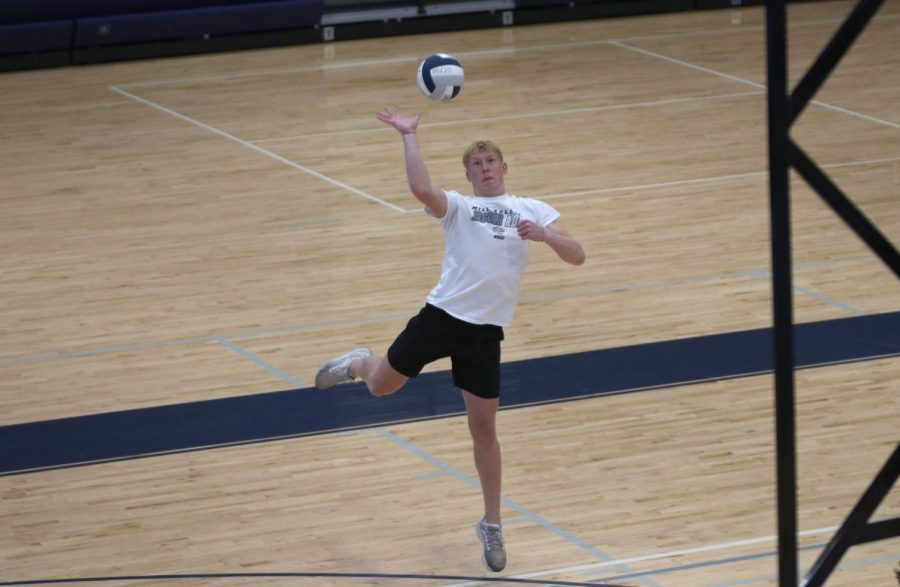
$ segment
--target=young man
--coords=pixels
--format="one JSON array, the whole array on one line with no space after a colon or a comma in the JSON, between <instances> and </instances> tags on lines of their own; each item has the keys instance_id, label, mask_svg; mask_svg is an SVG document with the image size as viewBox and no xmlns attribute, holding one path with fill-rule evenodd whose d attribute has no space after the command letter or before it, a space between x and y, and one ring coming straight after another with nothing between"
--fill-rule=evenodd
<instances>
[{"instance_id":1,"label":"young man","mask_svg":"<svg viewBox=\"0 0 900 587\"><path fill-rule=\"evenodd\" d=\"M474 458L482 486L485 514L475 528L483 547L483 560L489 571L500 572L507 563L501 524L501 453L495 426L499 400L500 376L500 342L503 338L503 327L509 325L518 302L519 288L531 241L547 243L564 262L580 266L586 258L581 245L556 223L560 213L541 201L506 194L505 180L509 168L496 144L481 140L467 147L462 160L474 195L466 196L439 188L431 184L416 138L420 115L406 116L396 107L387 107L376 115L378 119L394 127L403 138L407 179L411 192L426 208L426 213L440 221L445 229L446 245L441 277L420 313L412 319L388 350L386 357L379 357L366 348L358 348L325 363L316 375L316 386L322 389L361 378L373 396L392 395L412 377L416 377L425 365L440 358L451 357L454 384L462 390L473 446Z\"/></svg>"}]
</instances>

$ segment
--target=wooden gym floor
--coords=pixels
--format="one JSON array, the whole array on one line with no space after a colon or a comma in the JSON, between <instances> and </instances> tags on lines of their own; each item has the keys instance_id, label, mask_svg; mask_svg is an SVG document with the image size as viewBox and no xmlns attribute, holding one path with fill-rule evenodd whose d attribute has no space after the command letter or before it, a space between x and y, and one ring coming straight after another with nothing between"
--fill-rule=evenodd
<instances>
[{"instance_id":1,"label":"wooden gym floor","mask_svg":"<svg viewBox=\"0 0 900 587\"><path fill-rule=\"evenodd\" d=\"M505 148L511 192L545 199L563 213L560 222L583 242L589 258L584 267L566 267L546 248L534 246L515 323L507 331L503 360L545 375L536 393L559 399L574 374L544 371L547 358L740 333L770 326L764 27L761 7L381 39L0 75L0 200L0 309L0 430L7 438L67 422L107 422L120 415L173 414L151 427L96 429L105 446L132 458L103 459L89 452L53 466L14 470L8 446L0 486L0 584L84 578L107 585L476 585L485 574L473 528L482 508L464 418L402 411L419 390L376 401L357 391L308 389L319 363L360 343L383 351L437 280L443 243L439 225L423 215L405 187L400 139L373 117L387 103L424 113L419 137L435 184L464 190L461 151L472 140L488 136ZM504 505L510 581L597 583L658 587L727 587L776 584L772 375L747 371L730 377L700 376L697 381L521 407L510 388L498 421L504 452ZM900 362L896 344L879 354L797 371L800 562L807 569L896 445ZM897 246L900 234L900 0L889 0L796 125L792 135ZM793 177L795 310L799 324L866 318L879 325L900 310L899 282L797 177ZM329 431L227 444L215 426L229 400L251 402L286 390L299 419L307 409ZM852 6L849 2L813 2L790 5L790 78L795 84ZM892 586L900 545L895 539L852 548L828 586ZM437 51L455 54L466 67L467 85L453 103L429 104L414 87L415 66L423 56ZM124 438L161 438L201 423L179 417L189 409L207 409L214 433L158 455L131 451ZM661 364L648 360L596 369L596 382L656 373ZM41 450L51 456L91 446L92 430L53 438ZM347 426L341 409L322 409L344 399L372 416L374 425ZM896 488L875 517L900 515Z\"/></svg>"}]
</instances>

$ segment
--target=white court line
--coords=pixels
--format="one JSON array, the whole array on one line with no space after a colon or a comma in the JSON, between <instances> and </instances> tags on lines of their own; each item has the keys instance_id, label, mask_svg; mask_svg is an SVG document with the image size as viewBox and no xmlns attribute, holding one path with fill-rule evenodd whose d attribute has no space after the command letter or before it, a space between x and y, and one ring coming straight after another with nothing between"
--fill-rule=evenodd
<instances>
[{"instance_id":1,"label":"white court line","mask_svg":"<svg viewBox=\"0 0 900 587\"><path fill-rule=\"evenodd\" d=\"M289 68L254 70L237 73L214 76L208 76L121 84L117 87L126 88L151 87L157 86L185 84L200 82L222 81L270 75L284 75L335 70L384 65L394 65L404 63L420 63L422 56L416 55L382 59L371 59ZM520 51L543 50L589 45L599 45L607 43L605 39L553 44L536 45L522 48L513 47L489 49L454 53L459 58L491 56L501 54L514 54Z\"/></svg>"},{"instance_id":2,"label":"white court line","mask_svg":"<svg viewBox=\"0 0 900 587\"><path fill-rule=\"evenodd\" d=\"M526 118L629 108L648 107L663 105L755 95L760 92L753 91L712 96L684 98L669 100L552 111L514 115L509 115L462 121L450 121L437 123L423 124L422 128L480 123L496 120ZM710 183L753 177L767 176L768 170L744 173L644 184L568 192L533 196L538 199L545 200L560 199L572 197L661 188L677 186ZM390 128L386 127L329 133L320 133L256 140L254 144L297 140L342 134L356 134L374 132L394 131ZM883 158L818 165L823 169L830 169L895 162L900 161L900 157L887 157ZM406 213L419 212L421 208L403 208Z\"/></svg>"},{"instance_id":3,"label":"white court line","mask_svg":"<svg viewBox=\"0 0 900 587\"><path fill-rule=\"evenodd\" d=\"M119 84L119 88L132 88L219 81L269 75L284 75L300 73L382 65L393 65L403 63L417 63L422 56L409 56L386 59L359 60L336 64L325 64L301 67L246 71L230 74ZM712 35L758 32L764 30L764 26L758 25L747 26L739 25L726 28L712 30L625 37L616 39L600 39L536 45L498 48L455 53L460 58L490 56L500 54L514 54L527 51L561 49L575 47L605 44L616 41L634 41ZM844 19L816 20L792 24L788 24L788 29L841 23ZM894 14L878 14L873 17L871 21L891 20L900 17Z\"/></svg>"},{"instance_id":4,"label":"white court line","mask_svg":"<svg viewBox=\"0 0 900 587\"><path fill-rule=\"evenodd\" d=\"M751 177L766 176L769 171L758 171L739 174L706 177L655 183L616 187L595 189L596 190L582 190L570 192L565 192L540 196L534 196L538 199L543 200L559 199L587 195L594 195L627 191L633 191L687 185L718 182Z\"/></svg>"},{"instance_id":5,"label":"white court line","mask_svg":"<svg viewBox=\"0 0 900 587\"><path fill-rule=\"evenodd\" d=\"M678 557L766 543L773 543L777 540L777 536L766 536L749 539L652 554L635 557L571 566L515 575L510 577L514 579L528 579L586 571L609 567ZM804 537L835 532L839 527L833 526L798 532L798 537ZM483 584L479 582L468 582L449 585L445 587L470 587Z\"/></svg>"},{"instance_id":6,"label":"white court line","mask_svg":"<svg viewBox=\"0 0 900 587\"><path fill-rule=\"evenodd\" d=\"M615 46L675 64L693 69L719 77L740 83L750 85L763 90L767 89L765 85L727 74L701 66L654 52L629 45L620 41L610 40L608 43Z\"/></svg>"},{"instance_id":7,"label":"white court line","mask_svg":"<svg viewBox=\"0 0 900 587\"><path fill-rule=\"evenodd\" d=\"M133 88L220 81L270 75L284 75L345 69L386 65L395 65L405 63L419 63L423 56L417 55L382 59L368 59L352 61L341 63L329 63L302 67L254 70L237 73L187 78L119 84L119 88ZM453 54L460 59L501 55L514 55L519 52L564 49L583 46L603 45L608 43L610 39L593 39L589 40L534 45L523 47L506 47L459 52Z\"/></svg>"},{"instance_id":8,"label":"white court line","mask_svg":"<svg viewBox=\"0 0 900 587\"><path fill-rule=\"evenodd\" d=\"M632 46L622 42L613 40L608 43L616 46L675 64L693 69L726 79L763 89L767 89L765 85L742 78L723 73L715 70L677 59L651 51ZM813 104L872 122L888 126L894 128L900 129L900 124L894 122L871 116L816 100L812 100L809 104Z\"/></svg>"},{"instance_id":9,"label":"white court line","mask_svg":"<svg viewBox=\"0 0 900 587\"><path fill-rule=\"evenodd\" d=\"M228 133L124 90L114 85L110 89L134 100L159 110L245 146L283 163L401 213L419 212L421 208L404 208L390 203L282 157L257 144L266 141L287 140L300 137L290 137L282 139L266 139L253 142L242 139ZM711 99L723 99L757 94L757 92L741 92L715 96L683 98L678 99L565 110L493 117L476 120L467 120L465 123L556 115L606 110L655 106ZM757 172L655 183L553 194L535 197L549 200L580 196L705 183L765 175L768 172ZM850 162L819 166L824 169L895 161L899 158L885 158L858 162ZM672 60L676 63L703 70L715 75L725 75L711 70L676 60ZM434 127L464 124L463 122L452 121L425 125ZM367 130L347 131L343 134L391 130L387 127ZM639 49L634 49L655 57L658 55ZM737 81L758 85L735 77ZM619 44L622 48L633 49L626 45ZM672 59L664 56L658 56L667 60ZM304 135L309 137L322 135Z\"/></svg>"},{"instance_id":10,"label":"white court line","mask_svg":"<svg viewBox=\"0 0 900 587\"><path fill-rule=\"evenodd\" d=\"M872 122L892 127L900 130L900 124L894 122L849 110L841 107L815 100L814 100L809 103L825 108L860 118Z\"/></svg>"},{"instance_id":11,"label":"white court line","mask_svg":"<svg viewBox=\"0 0 900 587\"><path fill-rule=\"evenodd\" d=\"M405 213L404 209L327 176L272 152L264 148L239 138L224 131L146 99L133 94L116 86L110 86L111 90L133 100L175 117L253 150L302 172L315 177L340 188L401 213Z\"/></svg>"},{"instance_id":12,"label":"white court line","mask_svg":"<svg viewBox=\"0 0 900 587\"><path fill-rule=\"evenodd\" d=\"M535 197L542 200L560 199L570 197L611 193L627 191L633 191L694 184L711 183L736 179L767 176L769 171L760 171L738 174L706 177L647 184L607 188L602 188L594 190L584 190L545 195ZM894 162L900 161L900 157L889 157L876 159L820 165L821 169L831 169Z\"/></svg>"},{"instance_id":13,"label":"white court line","mask_svg":"<svg viewBox=\"0 0 900 587\"><path fill-rule=\"evenodd\" d=\"M421 57L399 57L391 59L353 61L340 64L326 64L311 66L273 69L251 70L237 73L187 78L130 83L117 85L121 88L139 88L207 82L225 81L235 79L273 75L286 75L321 71L325 70L380 65L387 65L410 62L418 62Z\"/></svg>"},{"instance_id":14,"label":"white court line","mask_svg":"<svg viewBox=\"0 0 900 587\"><path fill-rule=\"evenodd\" d=\"M585 113L637 108L661 106L674 104L759 95L761 91L749 91L707 96L694 96L664 100L618 104L590 107L532 112L459 120L421 124L419 128L429 128L479 124L504 120L514 120L550 116L560 116ZM322 133L317 133L260 139L251 141L255 144L307 139L311 138L332 137L338 135L357 134L374 132L393 131L391 127L374 127L363 129Z\"/></svg>"}]
</instances>

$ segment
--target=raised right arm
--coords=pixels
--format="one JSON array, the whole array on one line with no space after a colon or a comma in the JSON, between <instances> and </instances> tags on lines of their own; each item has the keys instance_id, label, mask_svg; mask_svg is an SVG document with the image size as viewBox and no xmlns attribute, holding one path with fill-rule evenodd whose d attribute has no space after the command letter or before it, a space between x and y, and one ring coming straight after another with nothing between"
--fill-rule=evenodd
<instances>
[{"instance_id":1,"label":"raised right arm","mask_svg":"<svg viewBox=\"0 0 900 587\"><path fill-rule=\"evenodd\" d=\"M446 214L447 206L447 196L443 190L432 185L430 178L418 145L416 135L420 114L411 117L403 115L396 106L387 107L377 114L378 119L394 127L401 135L404 144L405 164L409 188L417 199L430 209L433 216L440 218Z\"/></svg>"}]
</instances>

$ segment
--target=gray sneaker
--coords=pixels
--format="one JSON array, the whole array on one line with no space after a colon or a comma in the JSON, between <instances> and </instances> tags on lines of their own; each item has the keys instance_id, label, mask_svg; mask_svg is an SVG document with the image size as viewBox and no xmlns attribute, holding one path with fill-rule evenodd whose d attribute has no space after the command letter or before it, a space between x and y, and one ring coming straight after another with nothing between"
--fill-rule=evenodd
<instances>
[{"instance_id":1,"label":"gray sneaker","mask_svg":"<svg viewBox=\"0 0 900 587\"><path fill-rule=\"evenodd\" d=\"M483 545L483 554L482 558L485 565L490 571L499 572L505 568L507 559L505 550L504 539L502 533L502 524L488 523L483 517L476 526L476 533L480 541Z\"/></svg>"},{"instance_id":2,"label":"gray sneaker","mask_svg":"<svg viewBox=\"0 0 900 587\"><path fill-rule=\"evenodd\" d=\"M339 384L354 382L354 378L350 375L349 370L351 361L355 358L365 358L372 355L372 351L367 348L356 348L345 354L325 362L316 374L315 383L316 387L320 389L326 389Z\"/></svg>"}]
</instances>

